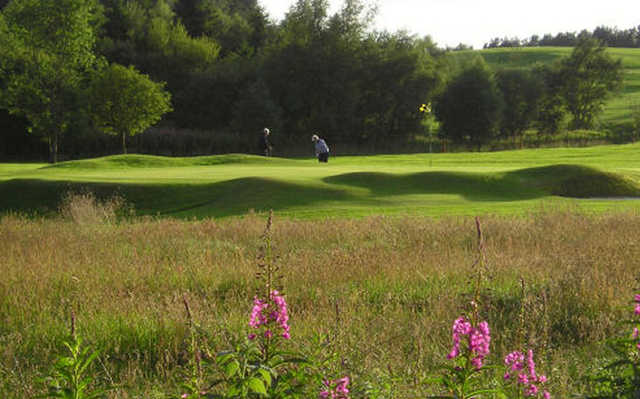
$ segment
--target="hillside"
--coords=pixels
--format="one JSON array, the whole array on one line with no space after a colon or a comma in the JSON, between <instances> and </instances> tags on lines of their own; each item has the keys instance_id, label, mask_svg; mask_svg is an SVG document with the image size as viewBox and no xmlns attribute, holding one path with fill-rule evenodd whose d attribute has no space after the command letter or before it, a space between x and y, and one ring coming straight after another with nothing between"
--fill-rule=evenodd
<instances>
[{"instance_id":1,"label":"hillside","mask_svg":"<svg viewBox=\"0 0 640 399\"><path fill-rule=\"evenodd\" d=\"M601 117L601 122L607 125L614 126L627 125L631 123L631 113L630 106L635 105L640 105L640 49L609 48L608 52L615 58L621 58L625 73L624 85L620 93L615 94L606 104L604 112ZM547 64L570 55L572 48L568 47L523 47L519 48L498 48L475 51L465 51L450 53L457 65L480 54L493 69L506 68L531 68L537 63Z\"/></svg>"}]
</instances>

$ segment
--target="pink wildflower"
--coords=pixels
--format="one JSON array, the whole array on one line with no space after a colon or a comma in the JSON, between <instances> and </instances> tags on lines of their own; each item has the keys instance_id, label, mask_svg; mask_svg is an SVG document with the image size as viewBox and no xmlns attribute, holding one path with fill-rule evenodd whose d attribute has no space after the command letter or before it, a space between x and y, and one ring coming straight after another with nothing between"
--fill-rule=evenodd
<instances>
[{"instance_id":1,"label":"pink wildflower","mask_svg":"<svg viewBox=\"0 0 640 399\"><path fill-rule=\"evenodd\" d=\"M452 328L452 334L453 346L450 352L447 356L448 359L452 359L456 357L460 354L460 344L462 336L468 335L469 351L478 355L471 360L471 362L478 370L483 364L484 357L489 354L490 334L489 327L487 322L482 322L475 328L462 316L454 321Z\"/></svg>"},{"instance_id":2,"label":"pink wildflower","mask_svg":"<svg viewBox=\"0 0 640 399\"><path fill-rule=\"evenodd\" d=\"M505 357L504 362L506 366L510 366L510 369L514 371L519 371L523 370L524 366L524 356L521 352L515 351L510 353Z\"/></svg>"},{"instance_id":3,"label":"pink wildflower","mask_svg":"<svg viewBox=\"0 0 640 399\"><path fill-rule=\"evenodd\" d=\"M527 361L529 373L530 378L534 381L538 380L537 379L535 368L535 364L533 358L533 351L530 349L527 354Z\"/></svg>"},{"instance_id":4,"label":"pink wildflower","mask_svg":"<svg viewBox=\"0 0 640 399\"><path fill-rule=\"evenodd\" d=\"M522 373L518 375L518 383L525 385L529 383L529 380L526 374L524 373Z\"/></svg>"},{"instance_id":5,"label":"pink wildflower","mask_svg":"<svg viewBox=\"0 0 640 399\"><path fill-rule=\"evenodd\" d=\"M342 378L334 381L324 380L323 384L324 384L326 388L324 391L320 392L319 397L322 399L349 399L349 390L346 386L350 383L349 377L346 376Z\"/></svg>"},{"instance_id":6,"label":"pink wildflower","mask_svg":"<svg viewBox=\"0 0 640 399\"><path fill-rule=\"evenodd\" d=\"M482 367L484 358L490 353L489 347L491 338L490 337L490 333L488 324L486 321L478 324L478 328L472 329L469 339L469 347L471 351L476 353L478 355L472 360L472 364L478 369Z\"/></svg>"},{"instance_id":7,"label":"pink wildflower","mask_svg":"<svg viewBox=\"0 0 640 399\"><path fill-rule=\"evenodd\" d=\"M636 294L634 298L634 301L638 303L640 303L640 294Z\"/></svg>"},{"instance_id":8,"label":"pink wildflower","mask_svg":"<svg viewBox=\"0 0 640 399\"><path fill-rule=\"evenodd\" d=\"M471 329L471 324L464 319L463 315L454 321L452 328L452 332L453 346L451 351L447 356L448 360L456 357L459 355L460 337L469 333Z\"/></svg>"},{"instance_id":9,"label":"pink wildflower","mask_svg":"<svg viewBox=\"0 0 640 399\"><path fill-rule=\"evenodd\" d=\"M270 293L269 301L263 301L256 297L253 306L249 322L249 326L254 329L266 328L263 336L269 339L273 337L273 328L269 326L276 323L282 330L281 336L286 339L290 339L290 328L288 324L289 317L286 302L284 298L278 291L275 290ZM256 334L251 333L248 337L251 340L256 338Z\"/></svg>"},{"instance_id":10,"label":"pink wildflower","mask_svg":"<svg viewBox=\"0 0 640 399\"><path fill-rule=\"evenodd\" d=\"M526 371L524 366L525 356L523 353L516 351L510 353L505 357L504 362L507 367L507 376L510 372L515 371L519 372L516 383L522 386L522 393L528 397L538 397L540 390L540 386L548 381L548 378L544 375L536 375L534 356L532 350L528 350L526 357ZM547 391L543 391L542 395L544 399L549 399L550 395Z\"/></svg>"}]
</instances>

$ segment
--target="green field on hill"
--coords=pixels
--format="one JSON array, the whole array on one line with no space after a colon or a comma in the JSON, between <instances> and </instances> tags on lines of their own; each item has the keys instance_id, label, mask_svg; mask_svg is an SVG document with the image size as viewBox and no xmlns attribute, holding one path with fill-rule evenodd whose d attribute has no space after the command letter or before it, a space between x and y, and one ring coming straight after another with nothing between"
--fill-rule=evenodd
<instances>
[{"instance_id":1,"label":"green field on hill","mask_svg":"<svg viewBox=\"0 0 640 399\"><path fill-rule=\"evenodd\" d=\"M616 48L610 48L606 51L613 57L621 59L624 70L624 84L621 91L612 96L606 104L605 108L600 120L605 126L628 125L631 121L631 106L640 105L640 49ZM487 49L479 51L468 51L454 52L451 56L459 62L470 59L480 54L494 70L501 68L531 68L537 63L551 63L563 57L568 57L574 48L568 47L523 47L521 48L503 48Z\"/></svg>"},{"instance_id":2,"label":"green field on hill","mask_svg":"<svg viewBox=\"0 0 640 399\"><path fill-rule=\"evenodd\" d=\"M543 206L576 207L589 211L636 208L640 205L640 176L640 144L600 146L587 148L522 150L485 153L460 153L335 157L326 165L310 159L267 158L240 154L187 158L171 158L141 155L113 156L95 159L64 162L55 165L37 164L0 164L0 212L52 215L58 209L61 199L69 192L89 191L104 199L118 194L135 209L136 214L191 218L240 216L251 211L261 212L272 209L282 216L298 218L355 217L377 214L418 215L426 216L524 213Z\"/></svg>"}]
</instances>

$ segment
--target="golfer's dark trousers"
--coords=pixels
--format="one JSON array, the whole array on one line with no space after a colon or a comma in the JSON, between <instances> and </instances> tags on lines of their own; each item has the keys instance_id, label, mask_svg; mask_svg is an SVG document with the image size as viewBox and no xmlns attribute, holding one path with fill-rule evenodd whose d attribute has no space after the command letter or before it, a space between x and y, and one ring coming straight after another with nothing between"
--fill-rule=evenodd
<instances>
[{"instance_id":1,"label":"golfer's dark trousers","mask_svg":"<svg viewBox=\"0 0 640 399\"><path fill-rule=\"evenodd\" d=\"M322 153L318 154L318 158L319 162L328 162L329 154L328 152L324 152L326 153Z\"/></svg>"}]
</instances>

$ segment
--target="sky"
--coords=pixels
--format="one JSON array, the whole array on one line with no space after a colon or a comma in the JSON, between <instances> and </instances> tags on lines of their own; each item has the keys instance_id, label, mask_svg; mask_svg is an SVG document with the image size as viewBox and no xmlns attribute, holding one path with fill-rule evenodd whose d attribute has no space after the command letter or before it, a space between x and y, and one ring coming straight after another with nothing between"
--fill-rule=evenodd
<instances>
[{"instance_id":1,"label":"sky","mask_svg":"<svg viewBox=\"0 0 640 399\"><path fill-rule=\"evenodd\" d=\"M497 37L504 37L524 39L536 34L541 37L548 33L555 35L560 32L578 32L584 29L592 31L599 26L604 26L626 30L640 25L640 0L450 0L377 0L378 12L374 25L374 29L394 32L402 29L419 36L429 35L441 47L454 47L461 43L480 49L484 44ZM258 0L275 22L281 20L295 0ZM329 0L329 10L331 14L338 11L343 4L343 0ZM376 4L375 0L370 0L367 4Z\"/></svg>"}]
</instances>

